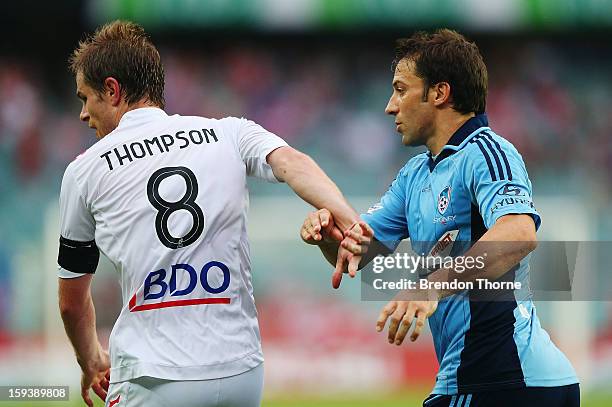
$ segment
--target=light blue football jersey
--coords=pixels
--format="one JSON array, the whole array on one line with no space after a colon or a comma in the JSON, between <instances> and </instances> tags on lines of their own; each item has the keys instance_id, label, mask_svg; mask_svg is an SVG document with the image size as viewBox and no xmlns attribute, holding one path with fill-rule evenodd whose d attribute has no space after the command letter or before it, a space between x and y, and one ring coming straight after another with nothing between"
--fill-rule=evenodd
<instances>
[{"instance_id":1,"label":"light blue football jersey","mask_svg":"<svg viewBox=\"0 0 612 407\"><path fill-rule=\"evenodd\" d=\"M378 204L361 217L374 229L377 240L396 247L400 240L410 237L412 243L430 246L418 248L419 252L425 252L447 235L459 242L475 242L502 216L509 214L530 214L538 229L540 225L540 216L532 203L532 186L521 156L511 143L490 130L485 113L472 118L456 131L437 157L425 152L409 160ZM579 383L573 368L563 353L554 345L541 325L530 295L520 297L511 291L503 300L483 301L478 290L469 290L447 297L440 301L438 309L429 319L439 366L436 383L432 393L449 395L529 386L553 387ZM528 256L515 267L499 280L528 282L529 260ZM453 255L462 248L458 245Z\"/></svg>"}]
</instances>

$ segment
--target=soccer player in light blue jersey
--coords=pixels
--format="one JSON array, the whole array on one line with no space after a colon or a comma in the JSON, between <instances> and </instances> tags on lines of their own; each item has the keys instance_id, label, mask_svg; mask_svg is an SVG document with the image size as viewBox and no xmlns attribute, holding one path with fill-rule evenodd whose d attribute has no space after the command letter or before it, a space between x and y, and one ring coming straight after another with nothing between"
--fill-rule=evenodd
<instances>
[{"instance_id":1,"label":"soccer player in light blue jersey","mask_svg":"<svg viewBox=\"0 0 612 407\"><path fill-rule=\"evenodd\" d=\"M361 217L363 221L347 231L341 243L331 238L331 232L338 233L332 214L324 209L309 214L302 227L301 236L306 243L318 244L326 258L337 265L333 286L338 286L343 271L352 275L380 252L375 246L386 247L393 251L401 240L409 237L427 253L442 251L454 243L469 242L464 252L459 244L452 247L451 255L475 256L494 246L481 269L459 270L444 266L427 275L428 281L474 283L479 279L500 282L527 281L529 254L537 247L536 233L542 221L532 202L532 187L522 158L513 145L490 128L486 114L487 70L477 47L457 32L445 29L430 33L419 33L397 42L392 94L385 112L393 116L404 146L426 145L428 151L413 158L404 166L380 201ZM490 290L456 290L443 288L423 291L426 297L391 301L383 308L376 327L381 332L389 319L388 338L390 343L401 344L413 324L411 339L416 340L428 318L440 367L432 393L422 404L427 407L530 406L574 407L580 404L578 379L570 363L541 326L530 293L518 295L516 290L502 290L491 298Z\"/></svg>"}]
</instances>

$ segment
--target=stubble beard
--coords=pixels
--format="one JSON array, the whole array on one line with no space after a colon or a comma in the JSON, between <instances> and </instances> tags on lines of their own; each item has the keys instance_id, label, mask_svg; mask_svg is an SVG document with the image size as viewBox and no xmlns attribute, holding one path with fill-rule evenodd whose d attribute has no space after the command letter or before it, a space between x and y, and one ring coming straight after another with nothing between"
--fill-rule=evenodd
<instances>
[{"instance_id":1,"label":"stubble beard","mask_svg":"<svg viewBox=\"0 0 612 407\"><path fill-rule=\"evenodd\" d=\"M412 147L416 147L420 146L425 145L425 137L423 137L423 133L421 132L420 132L414 133L415 132L407 134L402 133L402 144L405 146Z\"/></svg>"}]
</instances>

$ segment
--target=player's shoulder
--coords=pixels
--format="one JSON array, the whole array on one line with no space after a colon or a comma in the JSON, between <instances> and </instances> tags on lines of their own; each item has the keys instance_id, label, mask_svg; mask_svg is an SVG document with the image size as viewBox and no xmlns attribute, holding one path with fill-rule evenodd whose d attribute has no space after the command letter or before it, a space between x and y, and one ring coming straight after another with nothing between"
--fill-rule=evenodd
<instances>
[{"instance_id":1,"label":"player's shoulder","mask_svg":"<svg viewBox=\"0 0 612 407\"><path fill-rule=\"evenodd\" d=\"M419 169L428 163L429 159L429 155L425 152L418 154L410 159L399 171L398 176L404 177L408 177L415 173L415 171Z\"/></svg>"},{"instance_id":2,"label":"player's shoulder","mask_svg":"<svg viewBox=\"0 0 612 407\"><path fill-rule=\"evenodd\" d=\"M396 177L391 185L392 188L397 187L403 188L409 183L411 179L423 165L427 165L427 161L429 158L426 153L421 153L411 158L398 172Z\"/></svg>"},{"instance_id":3,"label":"player's shoulder","mask_svg":"<svg viewBox=\"0 0 612 407\"><path fill-rule=\"evenodd\" d=\"M512 142L490 129L487 129L474 136L467 144L465 149L470 160L478 159L485 160L487 158L495 160L497 159L502 160L518 160L522 161L522 157Z\"/></svg>"},{"instance_id":4,"label":"player's shoulder","mask_svg":"<svg viewBox=\"0 0 612 407\"><path fill-rule=\"evenodd\" d=\"M206 123L212 126L221 126L230 127L239 126L248 120L247 119L230 116L219 118L215 118L202 116L192 115L183 115L175 114L170 117L176 120L187 122L197 122Z\"/></svg>"},{"instance_id":5,"label":"player's shoulder","mask_svg":"<svg viewBox=\"0 0 612 407\"><path fill-rule=\"evenodd\" d=\"M98 164L102 154L111 149L118 143L122 132L116 129L97 141L95 143L79 154L68 164L64 173L64 177L69 176L73 176L77 181L82 180L89 176L99 165Z\"/></svg>"},{"instance_id":6,"label":"player's shoulder","mask_svg":"<svg viewBox=\"0 0 612 407\"><path fill-rule=\"evenodd\" d=\"M198 126L204 128L212 128L219 132L223 135L230 138L235 139L244 128L250 124L254 124L255 123L243 117L238 117L230 116L219 118L212 118L201 116L173 115L172 118L187 125Z\"/></svg>"},{"instance_id":7,"label":"player's shoulder","mask_svg":"<svg viewBox=\"0 0 612 407\"><path fill-rule=\"evenodd\" d=\"M68 165L65 170L65 174L75 174L75 176L92 162L94 157L98 158L98 151L104 148L102 146L105 142L106 137L97 141L91 146L76 156Z\"/></svg>"},{"instance_id":8,"label":"player's shoulder","mask_svg":"<svg viewBox=\"0 0 612 407\"><path fill-rule=\"evenodd\" d=\"M68 194L76 192L74 191L80 189L79 184L79 174L81 171L78 166L82 165L83 153L77 157L71 162L67 166L62 177L61 188L63 194Z\"/></svg>"},{"instance_id":9,"label":"player's shoulder","mask_svg":"<svg viewBox=\"0 0 612 407\"><path fill-rule=\"evenodd\" d=\"M512 142L491 130L487 129L474 136L465 147L462 156L463 165L460 166L464 174L470 177L474 174L478 174L485 179L498 180L511 179L519 173L526 174L525 164L522 156Z\"/></svg>"}]
</instances>

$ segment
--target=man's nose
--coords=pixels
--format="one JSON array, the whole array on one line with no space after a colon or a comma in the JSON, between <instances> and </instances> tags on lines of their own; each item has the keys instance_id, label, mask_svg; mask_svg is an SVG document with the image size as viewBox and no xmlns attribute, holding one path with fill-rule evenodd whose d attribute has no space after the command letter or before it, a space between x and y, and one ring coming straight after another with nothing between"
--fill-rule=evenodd
<instances>
[{"instance_id":1,"label":"man's nose","mask_svg":"<svg viewBox=\"0 0 612 407\"><path fill-rule=\"evenodd\" d=\"M388 114L392 115L396 115L398 110L397 107L397 105L394 100L393 95L389 100L387 105L385 109L385 113Z\"/></svg>"},{"instance_id":2,"label":"man's nose","mask_svg":"<svg viewBox=\"0 0 612 407\"><path fill-rule=\"evenodd\" d=\"M86 109L85 110L85 106L83 106L80 113L79 117L81 121L87 122L89 119L89 115Z\"/></svg>"},{"instance_id":3,"label":"man's nose","mask_svg":"<svg viewBox=\"0 0 612 407\"><path fill-rule=\"evenodd\" d=\"M387 114L391 114L395 116L398 112L397 101L396 103L395 96L394 98L392 94L390 98L389 97L389 102L387 102L387 107L385 107L385 113Z\"/></svg>"}]
</instances>

